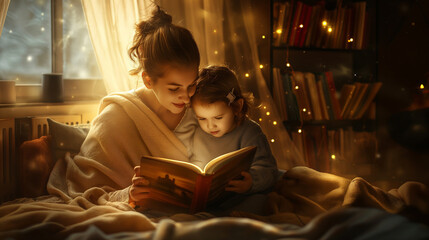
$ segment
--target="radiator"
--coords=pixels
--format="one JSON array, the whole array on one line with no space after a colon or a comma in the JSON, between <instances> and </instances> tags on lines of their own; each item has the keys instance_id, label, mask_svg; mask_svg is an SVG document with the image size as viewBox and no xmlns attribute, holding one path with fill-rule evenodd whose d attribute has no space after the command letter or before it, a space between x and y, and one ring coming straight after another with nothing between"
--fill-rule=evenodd
<instances>
[{"instance_id":1,"label":"radiator","mask_svg":"<svg viewBox=\"0 0 429 240\"><path fill-rule=\"evenodd\" d=\"M39 138L43 136L49 135L49 126L46 118L50 118L56 121L69 125L77 125L82 123L82 115L50 115L48 116L44 116L9 119L0 119L0 203L20 197L17 190L18 186L18 170L21 164L19 162L19 151L16 151L23 142Z\"/></svg>"},{"instance_id":2,"label":"radiator","mask_svg":"<svg viewBox=\"0 0 429 240\"><path fill-rule=\"evenodd\" d=\"M0 203L8 200L16 198L16 172L15 149L15 134L14 127L15 125L13 117L12 119L0 119Z\"/></svg>"}]
</instances>

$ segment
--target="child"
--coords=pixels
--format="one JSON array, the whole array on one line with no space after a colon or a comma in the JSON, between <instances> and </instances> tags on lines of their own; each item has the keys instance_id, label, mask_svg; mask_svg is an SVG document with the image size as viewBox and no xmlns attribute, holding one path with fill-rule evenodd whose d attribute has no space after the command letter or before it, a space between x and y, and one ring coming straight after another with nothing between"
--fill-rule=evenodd
<instances>
[{"instance_id":1,"label":"child","mask_svg":"<svg viewBox=\"0 0 429 240\"><path fill-rule=\"evenodd\" d=\"M191 106L194 111L200 127L197 128L191 141L192 155L190 161L202 167L213 158L222 154L248 146L256 146L257 148L254 158L251 165L250 172L242 172L243 180L231 180L226 190L241 193L260 193L272 187L277 177L277 168L276 161L272 154L266 137L257 123L248 118L249 103L243 95L240 89L236 75L229 68L222 66L210 66L201 70L199 76L199 82L195 93L191 99Z\"/></svg>"}]
</instances>

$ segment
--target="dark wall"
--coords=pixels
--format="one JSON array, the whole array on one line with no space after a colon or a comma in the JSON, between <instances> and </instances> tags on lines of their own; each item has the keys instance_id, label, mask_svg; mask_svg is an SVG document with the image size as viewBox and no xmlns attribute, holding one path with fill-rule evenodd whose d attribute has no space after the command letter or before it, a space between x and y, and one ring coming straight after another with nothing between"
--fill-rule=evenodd
<instances>
[{"instance_id":1,"label":"dark wall","mask_svg":"<svg viewBox=\"0 0 429 240\"><path fill-rule=\"evenodd\" d=\"M378 0L377 29L378 51L378 80L384 83L377 98L377 110L379 154L378 162L380 174L384 174L386 178L400 183L406 180L416 180L429 183L429 174L426 173L429 168L429 141L427 141L428 129L428 111L422 110L424 102L417 102L422 99L422 92L419 88L420 84L428 84L429 72L429 1L421 0Z\"/></svg>"}]
</instances>

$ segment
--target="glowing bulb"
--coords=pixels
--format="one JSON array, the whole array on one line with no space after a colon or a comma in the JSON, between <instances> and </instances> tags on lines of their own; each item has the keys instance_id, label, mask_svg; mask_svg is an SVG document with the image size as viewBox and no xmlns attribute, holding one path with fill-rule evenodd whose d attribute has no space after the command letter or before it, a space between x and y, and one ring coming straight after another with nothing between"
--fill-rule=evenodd
<instances>
[{"instance_id":1,"label":"glowing bulb","mask_svg":"<svg viewBox=\"0 0 429 240\"><path fill-rule=\"evenodd\" d=\"M304 26L305 25L301 24L300 23L299 28L303 28Z\"/></svg>"},{"instance_id":2,"label":"glowing bulb","mask_svg":"<svg viewBox=\"0 0 429 240\"><path fill-rule=\"evenodd\" d=\"M246 73L245 76L246 77L248 78L250 76L249 73Z\"/></svg>"},{"instance_id":3,"label":"glowing bulb","mask_svg":"<svg viewBox=\"0 0 429 240\"><path fill-rule=\"evenodd\" d=\"M257 119L261 122L262 120L262 118Z\"/></svg>"},{"instance_id":4,"label":"glowing bulb","mask_svg":"<svg viewBox=\"0 0 429 240\"><path fill-rule=\"evenodd\" d=\"M301 133L302 131L302 129L298 129L298 133Z\"/></svg>"},{"instance_id":5,"label":"glowing bulb","mask_svg":"<svg viewBox=\"0 0 429 240\"><path fill-rule=\"evenodd\" d=\"M217 33L217 30L215 29L212 31L215 33Z\"/></svg>"},{"instance_id":6,"label":"glowing bulb","mask_svg":"<svg viewBox=\"0 0 429 240\"><path fill-rule=\"evenodd\" d=\"M262 35L262 39L265 39L266 38L265 35Z\"/></svg>"},{"instance_id":7,"label":"glowing bulb","mask_svg":"<svg viewBox=\"0 0 429 240\"><path fill-rule=\"evenodd\" d=\"M353 42L353 38L349 38L351 39L348 39L348 42Z\"/></svg>"},{"instance_id":8,"label":"glowing bulb","mask_svg":"<svg viewBox=\"0 0 429 240\"><path fill-rule=\"evenodd\" d=\"M287 67L290 67L290 63L288 61L286 64Z\"/></svg>"},{"instance_id":9,"label":"glowing bulb","mask_svg":"<svg viewBox=\"0 0 429 240\"><path fill-rule=\"evenodd\" d=\"M273 121L273 125L277 125L277 121Z\"/></svg>"},{"instance_id":10,"label":"glowing bulb","mask_svg":"<svg viewBox=\"0 0 429 240\"><path fill-rule=\"evenodd\" d=\"M214 54L217 55L218 53L217 49L216 51L215 49Z\"/></svg>"},{"instance_id":11,"label":"glowing bulb","mask_svg":"<svg viewBox=\"0 0 429 240\"><path fill-rule=\"evenodd\" d=\"M263 105L263 109L266 109L268 107L264 106Z\"/></svg>"},{"instance_id":12,"label":"glowing bulb","mask_svg":"<svg viewBox=\"0 0 429 240\"><path fill-rule=\"evenodd\" d=\"M42 26L41 31L44 32L45 30L44 26L43 28Z\"/></svg>"},{"instance_id":13,"label":"glowing bulb","mask_svg":"<svg viewBox=\"0 0 429 240\"><path fill-rule=\"evenodd\" d=\"M308 110L305 108L303 108L302 111L305 112Z\"/></svg>"},{"instance_id":14,"label":"glowing bulb","mask_svg":"<svg viewBox=\"0 0 429 240\"><path fill-rule=\"evenodd\" d=\"M42 11L41 16L44 16L44 12L43 13Z\"/></svg>"},{"instance_id":15,"label":"glowing bulb","mask_svg":"<svg viewBox=\"0 0 429 240\"><path fill-rule=\"evenodd\" d=\"M263 69L263 65L261 63L259 66L260 69Z\"/></svg>"},{"instance_id":16,"label":"glowing bulb","mask_svg":"<svg viewBox=\"0 0 429 240\"><path fill-rule=\"evenodd\" d=\"M31 57L33 56L27 56L27 61L30 62L31 62L33 58Z\"/></svg>"},{"instance_id":17,"label":"glowing bulb","mask_svg":"<svg viewBox=\"0 0 429 240\"><path fill-rule=\"evenodd\" d=\"M275 141L275 139L271 139L271 142L274 143Z\"/></svg>"},{"instance_id":18,"label":"glowing bulb","mask_svg":"<svg viewBox=\"0 0 429 240\"><path fill-rule=\"evenodd\" d=\"M298 90L299 88L299 86L295 86L295 89Z\"/></svg>"},{"instance_id":19,"label":"glowing bulb","mask_svg":"<svg viewBox=\"0 0 429 240\"><path fill-rule=\"evenodd\" d=\"M328 30L329 33L332 32L332 27L329 27Z\"/></svg>"},{"instance_id":20,"label":"glowing bulb","mask_svg":"<svg viewBox=\"0 0 429 240\"><path fill-rule=\"evenodd\" d=\"M325 19L323 22L322 20L322 26L325 27L326 27L328 23L327 22Z\"/></svg>"},{"instance_id":21,"label":"glowing bulb","mask_svg":"<svg viewBox=\"0 0 429 240\"><path fill-rule=\"evenodd\" d=\"M9 30L9 33L13 33L13 31L11 30Z\"/></svg>"},{"instance_id":22,"label":"glowing bulb","mask_svg":"<svg viewBox=\"0 0 429 240\"><path fill-rule=\"evenodd\" d=\"M269 110L267 113L266 111L266 115L269 116L270 114Z\"/></svg>"},{"instance_id":23,"label":"glowing bulb","mask_svg":"<svg viewBox=\"0 0 429 240\"><path fill-rule=\"evenodd\" d=\"M331 159L335 160L336 158L336 157L333 153L331 156Z\"/></svg>"},{"instance_id":24,"label":"glowing bulb","mask_svg":"<svg viewBox=\"0 0 429 240\"><path fill-rule=\"evenodd\" d=\"M277 34L281 34L282 33L282 29L277 29L276 32Z\"/></svg>"},{"instance_id":25,"label":"glowing bulb","mask_svg":"<svg viewBox=\"0 0 429 240\"><path fill-rule=\"evenodd\" d=\"M420 87L420 89L424 89L424 84L421 84Z\"/></svg>"}]
</instances>

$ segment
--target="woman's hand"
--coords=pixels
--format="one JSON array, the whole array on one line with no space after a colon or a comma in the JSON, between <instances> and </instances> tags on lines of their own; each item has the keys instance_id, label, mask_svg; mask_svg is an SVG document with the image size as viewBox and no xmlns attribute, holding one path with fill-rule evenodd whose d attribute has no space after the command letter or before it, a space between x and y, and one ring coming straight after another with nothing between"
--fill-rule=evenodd
<instances>
[{"instance_id":1,"label":"woman's hand","mask_svg":"<svg viewBox=\"0 0 429 240\"><path fill-rule=\"evenodd\" d=\"M226 187L225 191L231 191L239 193L243 193L247 192L252 186L252 182L253 182L251 175L247 172L243 172L240 174L244 177L243 178L242 180L232 180L228 183L228 187Z\"/></svg>"},{"instance_id":2,"label":"woman's hand","mask_svg":"<svg viewBox=\"0 0 429 240\"><path fill-rule=\"evenodd\" d=\"M149 189L150 181L145 178L141 176L140 175L140 166L136 166L134 169L135 174L134 175L132 179L132 184L130 188L129 195L129 201L132 202L136 202L141 200L144 196L145 195L149 193Z\"/></svg>"}]
</instances>

